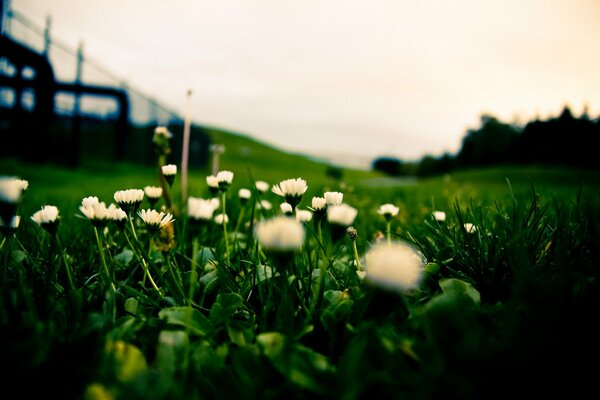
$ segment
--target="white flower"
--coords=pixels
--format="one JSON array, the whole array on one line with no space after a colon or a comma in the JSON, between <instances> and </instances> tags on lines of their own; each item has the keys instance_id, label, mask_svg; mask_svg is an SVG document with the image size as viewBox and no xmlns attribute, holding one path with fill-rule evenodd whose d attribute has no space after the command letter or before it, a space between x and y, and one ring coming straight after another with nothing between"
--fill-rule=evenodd
<instances>
[{"instance_id":1,"label":"white flower","mask_svg":"<svg viewBox=\"0 0 600 400\"><path fill-rule=\"evenodd\" d=\"M266 193L270 188L270 184L264 181L256 181L255 184L256 189L261 193Z\"/></svg>"},{"instance_id":2,"label":"white flower","mask_svg":"<svg viewBox=\"0 0 600 400\"><path fill-rule=\"evenodd\" d=\"M280 209L282 213L291 215L293 211L291 204L285 202L280 204Z\"/></svg>"},{"instance_id":3,"label":"white flower","mask_svg":"<svg viewBox=\"0 0 600 400\"><path fill-rule=\"evenodd\" d=\"M41 226L48 224L52 224L57 222L59 211L57 207L49 205L45 205L38 211L34 213L31 217L32 220Z\"/></svg>"},{"instance_id":4,"label":"white flower","mask_svg":"<svg viewBox=\"0 0 600 400\"><path fill-rule=\"evenodd\" d=\"M137 213L146 225L151 231L157 231L161 229L166 225L174 221L172 214L158 211L151 209L147 209L145 210L141 210Z\"/></svg>"},{"instance_id":5,"label":"white flower","mask_svg":"<svg viewBox=\"0 0 600 400\"><path fill-rule=\"evenodd\" d=\"M17 215L16 215L12 217L10 222L9 224L5 224L5 223L1 217L0 218L0 227L5 228L9 228L15 230L17 229L20 223L20 219L21 217Z\"/></svg>"},{"instance_id":6,"label":"white flower","mask_svg":"<svg viewBox=\"0 0 600 400\"><path fill-rule=\"evenodd\" d=\"M213 200L206 200L201 198L189 197L188 200L188 216L193 219L200 220L208 220L212 218L215 209Z\"/></svg>"},{"instance_id":7,"label":"white flower","mask_svg":"<svg viewBox=\"0 0 600 400\"><path fill-rule=\"evenodd\" d=\"M327 220L332 224L345 226L349 226L353 224L355 219L357 215L357 209L354 208L344 203L337 206L332 206L327 208Z\"/></svg>"},{"instance_id":8,"label":"white flower","mask_svg":"<svg viewBox=\"0 0 600 400\"><path fill-rule=\"evenodd\" d=\"M217 197L215 197L210 199L210 202L214 210L218 209L220 206L220 199Z\"/></svg>"},{"instance_id":9,"label":"white flower","mask_svg":"<svg viewBox=\"0 0 600 400\"><path fill-rule=\"evenodd\" d=\"M248 200L251 196L251 191L248 189L243 188L238 191L238 195L240 199L244 200Z\"/></svg>"},{"instance_id":10,"label":"white flower","mask_svg":"<svg viewBox=\"0 0 600 400\"><path fill-rule=\"evenodd\" d=\"M229 219L227 215L222 213L217 215L214 218L215 223L219 225L227 224L229 221Z\"/></svg>"},{"instance_id":11,"label":"white flower","mask_svg":"<svg viewBox=\"0 0 600 400\"><path fill-rule=\"evenodd\" d=\"M211 175L206 177L206 181L209 188L218 189L219 185L219 182L217 177L213 175Z\"/></svg>"},{"instance_id":12,"label":"white flower","mask_svg":"<svg viewBox=\"0 0 600 400\"><path fill-rule=\"evenodd\" d=\"M280 196L284 197L286 202L290 204L294 207L299 204L302 198L308 187L306 181L300 178L293 179L287 179L272 187L272 192Z\"/></svg>"},{"instance_id":13,"label":"white flower","mask_svg":"<svg viewBox=\"0 0 600 400\"><path fill-rule=\"evenodd\" d=\"M169 131L167 127L163 126L157 126L154 131L154 135L159 136L163 136L168 139L171 139L173 136L173 134Z\"/></svg>"},{"instance_id":14,"label":"white flower","mask_svg":"<svg viewBox=\"0 0 600 400\"><path fill-rule=\"evenodd\" d=\"M400 292L403 292L418 286L421 280L423 272L423 260L419 252L409 245L405 243L396 241L391 243L382 242L374 244L365 256L367 274L366 272L365 280L376 286Z\"/></svg>"},{"instance_id":15,"label":"white flower","mask_svg":"<svg viewBox=\"0 0 600 400\"><path fill-rule=\"evenodd\" d=\"M342 204L343 200L343 193L339 192L325 192L324 195L325 200L328 206L329 205L338 205Z\"/></svg>"},{"instance_id":16,"label":"white flower","mask_svg":"<svg viewBox=\"0 0 600 400\"><path fill-rule=\"evenodd\" d=\"M477 227L474 224L470 223L465 223L464 226L465 231L468 233L474 233L477 231Z\"/></svg>"},{"instance_id":17,"label":"white flower","mask_svg":"<svg viewBox=\"0 0 600 400\"><path fill-rule=\"evenodd\" d=\"M22 193L26 190L28 186L28 182L17 178L11 177L0 177L0 202L12 204L16 204L20 200Z\"/></svg>"},{"instance_id":18,"label":"white flower","mask_svg":"<svg viewBox=\"0 0 600 400\"><path fill-rule=\"evenodd\" d=\"M98 204L100 202L99 201L98 197L94 196L90 196L83 198L81 203L81 207L88 208L92 207L94 204Z\"/></svg>"},{"instance_id":19,"label":"white flower","mask_svg":"<svg viewBox=\"0 0 600 400\"><path fill-rule=\"evenodd\" d=\"M162 195L163 190L162 187L158 186L147 186L143 188L146 196L149 200L151 199L155 200L159 199Z\"/></svg>"},{"instance_id":20,"label":"white flower","mask_svg":"<svg viewBox=\"0 0 600 400\"><path fill-rule=\"evenodd\" d=\"M29 183L27 180L17 179L16 180L16 185L20 188L22 192L26 191L28 188Z\"/></svg>"},{"instance_id":21,"label":"white flower","mask_svg":"<svg viewBox=\"0 0 600 400\"><path fill-rule=\"evenodd\" d=\"M257 204L257 208L260 209L271 210L272 208L272 204L267 200L261 200L260 203Z\"/></svg>"},{"instance_id":22,"label":"white flower","mask_svg":"<svg viewBox=\"0 0 600 400\"><path fill-rule=\"evenodd\" d=\"M435 220L438 221L442 222L446 220L446 213L442 211L435 211L432 213Z\"/></svg>"},{"instance_id":23,"label":"white flower","mask_svg":"<svg viewBox=\"0 0 600 400\"><path fill-rule=\"evenodd\" d=\"M302 210L296 209L296 220L300 222L307 222L311 221L312 217L312 213L310 211L306 210Z\"/></svg>"},{"instance_id":24,"label":"white flower","mask_svg":"<svg viewBox=\"0 0 600 400\"><path fill-rule=\"evenodd\" d=\"M108 219L109 219L117 223L118 225L126 220L127 216L126 212L125 211L121 209L116 207L115 205L111 203L108 207L107 209L108 213Z\"/></svg>"},{"instance_id":25,"label":"white flower","mask_svg":"<svg viewBox=\"0 0 600 400\"><path fill-rule=\"evenodd\" d=\"M144 190L138 189L129 189L127 190L120 190L114 193L114 198L115 200L123 210L128 211L135 210L140 205L143 200L144 196Z\"/></svg>"},{"instance_id":26,"label":"white flower","mask_svg":"<svg viewBox=\"0 0 600 400\"><path fill-rule=\"evenodd\" d=\"M301 223L293 219L283 216L278 216L259 223L255 229L255 235L258 241L265 249L275 251L293 251L301 248L304 241L304 229Z\"/></svg>"},{"instance_id":27,"label":"white flower","mask_svg":"<svg viewBox=\"0 0 600 400\"><path fill-rule=\"evenodd\" d=\"M399 208L392 204L388 203L387 204L381 205L378 210L378 213L383 216L388 221L393 217L397 215L399 211Z\"/></svg>"},{"instance_id":28,"label":"white flower","mask_svg":"<svg viewBox=\"0 0 600 400\"><path fill-rule=\"evenodd\" d=\"M234 173L230 171L219 171L216 176L217 180L219 183L219 185L225 184L230 185L232 182L234 175Z\"/></svg>"},{"instance_id":29,"label":"white flower","mask_svg":"<svg viewBox=\"0 0 600 400\"><path fill-rule=\"evenodd\" d=\"M163 165L161 168L162 173L165 177L169 176L173 176L177 174L177 166L173 164L169 164L167 165Z\"/></svg>"},{"instance_id":30,"label":"white flower","mask_svg":"<svg viewBox=\"0 0 600 400\"><path fill-rule=\"evenodd\" d=\"M83 215L93 222L101 222L106 220L110 218L110 214L104 202L99 202L97 197L93 196L90 196L83 199L81 205L79 209Z\"/></svg>"},{"instance_id":31,"label":"white flower","mask_svg":"<svg viewBox=\"0 0 600 400\"><path fill-rule=\"evenodd\" d=\"M321 197L313 197L311 203L311 204L313 211L325 210L327 203L325 198Z\"/></svg>"}]
</instances>

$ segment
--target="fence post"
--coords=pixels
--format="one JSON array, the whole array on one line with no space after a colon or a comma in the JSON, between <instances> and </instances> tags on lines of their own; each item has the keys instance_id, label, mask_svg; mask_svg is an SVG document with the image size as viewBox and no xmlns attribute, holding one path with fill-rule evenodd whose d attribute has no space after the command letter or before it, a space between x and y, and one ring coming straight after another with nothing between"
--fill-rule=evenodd
<instances>
[{"instance_id":1,"label":"fence post","mask_svg":"<svg viewBox=\"0 0 600 400\"><path fill-rule=\"evenodd\" d=\"M50 30L51 28L51 17L49 14L46 18L46 21L44 31L44 52L43 52L46 57L49 58L49 54L51 42Z\"/></svg>"},{"instance_id":2,"label":"fence post","mask_svg":"<svg viewBox=\"0 0 600 400\"><path fill-rule=\"evenodd\" d=\"M185 206L187 203L187 186L188 164L189 151L190 131L190 117L191 99L192 91L188 89L187 94L187 104L185 117L184 124L183 139L182 152L182 167L181 184L182 204Z\"/></svg>"},{"instance_id":3,"label":"fence post","mask_svg":"<svg viewBox=\"0 0 600 400\"><path fill-rule=\"evenodd\" d=\"M80 99L82 78L82 71L84 59L83 50L83 42L80 42L77 51L75 86L73 112L72 131L69 161L70 161L70 166L75 167L79 165L79 158L81 139L81 122L82 124Z\"/></svg>"}]
</instances>

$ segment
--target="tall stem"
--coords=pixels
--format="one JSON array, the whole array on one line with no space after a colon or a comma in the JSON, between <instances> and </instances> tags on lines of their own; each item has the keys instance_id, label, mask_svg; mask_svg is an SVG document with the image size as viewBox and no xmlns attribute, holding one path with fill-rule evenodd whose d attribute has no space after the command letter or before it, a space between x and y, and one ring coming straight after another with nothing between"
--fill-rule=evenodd
<instances>
[{"instance_id":1,"label":"tall stem","mask_svg":"<svg viewBox=\"0 0 600 400\"><path fill-rule=\"evenodd\" d=\"M102 264L106 277L107 281L110 285L112 291L111 292L112 319L113 323L115 322L116 318L116 288L113 281L106 262L102 241L97 230L96 226L93 226Z\"/></svg>"},{"instance_id":2,"label":"tall stem","mask_svg":"<svg viewBox=\"0 0 600 400\"><path fill-rule=\"evenodd\" d=\"M357 271L361 271L361 267L358 254L356 240L352 240L353 246L353 250L355 265Z\"/></svg>"},{"instance_id":3,"label":"tall stem","mask_svg":"<svg viewBox=\"0 0 600 400\"><path fill-rule=\"evenodd\" d=\"M391 222L389 221L387 221L386 233L387 237L388 246L392 247L391 246Z\"/></svg>"},{"instance_id":4,"label":"tall stem","mask_svg":"<svg viewBox=\"0 0 600 400\"><path fill-rule=\"evenodd\" d=\"M227 224L226 203L226 192L222 193L223 225L224 237L225 241L226 253L227 260L229 263L230 259L230 256L228 239L227 228Z\"/></svg>"}]
</instances>

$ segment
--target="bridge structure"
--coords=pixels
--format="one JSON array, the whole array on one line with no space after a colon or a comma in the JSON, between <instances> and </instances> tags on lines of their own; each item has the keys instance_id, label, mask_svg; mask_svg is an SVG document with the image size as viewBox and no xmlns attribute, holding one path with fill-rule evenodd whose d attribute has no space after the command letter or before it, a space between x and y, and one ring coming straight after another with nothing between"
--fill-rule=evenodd
<instances>
[{"instance_id":1,"label":"bridge structure","mask_svg":"<svg viewBox=\"0 0 600 400\"><path fill-rule=\"evenodd\" d=\"M79 165L82 157L92 154L113 160L144 161L153 157L150 140L154 128L159 125L175 127L183 126L183 120L179 115L152 98L133 88L98 62L84 54L82 43L76 49L51 36L51 19L47 18L45 27L37 25L27 17L9 7L10 3L5 0L0 0L0 133L1 137L0 156L13 156L36 162L55 161L72 166Z\"/></svg>"}]
</instances>

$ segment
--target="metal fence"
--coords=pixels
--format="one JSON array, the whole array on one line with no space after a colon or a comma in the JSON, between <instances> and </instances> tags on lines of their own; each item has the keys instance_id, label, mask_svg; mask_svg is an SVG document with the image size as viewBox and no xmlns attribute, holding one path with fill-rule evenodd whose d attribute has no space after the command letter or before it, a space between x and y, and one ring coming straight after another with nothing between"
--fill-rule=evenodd
<instances>
[{"instance_id":1,"label":"metal fence","mask_svg":"<svg viewBox=\"0 0 600 400\"><path fill-rule=\"evenodd\" d=\"M4 13L1 39L9 40L10 46L22 48L40 63L50 66L53 84L50 90L34 86L38 76L35 68L30 68L25 64L12 64L10 58L0 51L0 131L3 135L4 144L0 149L0 156L24 157L32 160L64 162L77 166L83 160L97 159L108 160L123 160L128 162L149 164L156 161L151 137L156 126L167 126L175 135L173 142L173 157L181 157L183 118L157 100L128 84L100 62L85 54L83 47L75 48L50 35L50 19L44 28L15 10L7 9ZM203 167L207 164L210 139L203 127L192 126L190 149L190 166ZM47 123L37 121L34 115L43 97L52 104L48 112L54 116ZM99 95L89 91L91 86L103 92L111 91L112 95ZM30 143L38 143L37 153L32 153ZM177 162L177 158L169 161ZM43 134L38 133L43 128Z\"/></svg>"},{"instance_id":2,"label":"metal fence","mask_svg":"<svg viewBox=\"0 0 600 400\"><path fill-rule=\"evenodd\" d=\"M84 83L112 86L125 89L129 97L130 105L130 122L134 125L160 125L181 124L183 120L177 113L150 96L127 84L125 80L113 73L106 67L92 57L86 55L82 46L75 48L50 35L50 20L48 19L45 27L40 26L24 15L14 10L8 9L6 15L4 33L15 40L42 54L46 54L53 68L57 80L67 82L75 82L79 80ZM108 99L89 98L83 97L80 103L80 111L85 114L92 114L104 117L109 117L114 113L116 105ZM57 113L71 116L75 108L75 96L67 94L59 94L56 100ZM6 100L7 93L3 90L2 100Z\"/></svg>"}]
</instances>

